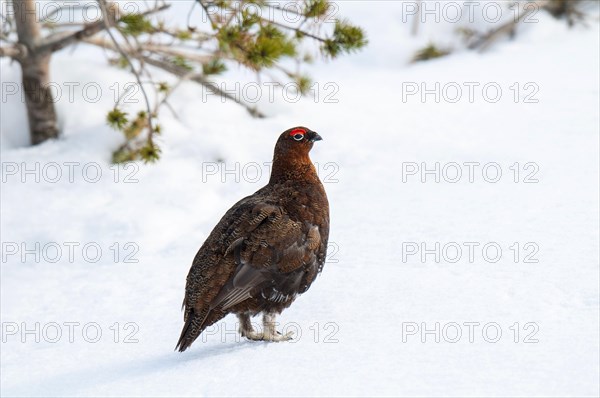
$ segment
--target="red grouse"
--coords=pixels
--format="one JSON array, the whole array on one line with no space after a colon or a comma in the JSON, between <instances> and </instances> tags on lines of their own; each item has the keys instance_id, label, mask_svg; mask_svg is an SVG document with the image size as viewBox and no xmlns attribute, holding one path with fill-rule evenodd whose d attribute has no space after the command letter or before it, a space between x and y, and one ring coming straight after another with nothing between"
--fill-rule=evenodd
<instances>
[{"instance_id":1,"label":"red grouse","mask_svg":"<svg viewBox=\"0 0 600 398\"><path fill-rule=\"evenodd\" d=\"M327 197L314 166L309 157L314 142L322 139L316 132L304 127L295 127L282 133L275 146L272 170L269 183L252 195L237 202L221 219L197 253L188 275L183 305L185 323L176 350L185 351L205 329L230 313L234 313L239 317L241 335L253 340L282 341L291 339L291 333L283 335L275 330L275 316L291 305L298 295L306 292L324 266L329 232L329 207ZM261 332L253 330L249 317L263 313L263 327Z\"/></svg>"}]
</instances>

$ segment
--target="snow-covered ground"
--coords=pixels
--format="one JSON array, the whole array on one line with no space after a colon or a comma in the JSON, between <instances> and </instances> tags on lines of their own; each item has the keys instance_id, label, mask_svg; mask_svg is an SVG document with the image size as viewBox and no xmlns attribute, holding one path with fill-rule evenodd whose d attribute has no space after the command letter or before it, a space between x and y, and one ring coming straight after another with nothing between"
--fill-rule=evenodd
<instances>
[{"instance_id":1,"label":"snow-covered ground","mask_svg":"<svg viewBox=\"0 0 600 398\"><path fill-rule=\"evenodd\" d=\"M236 105L212 98L204 102L200 88L186 83L171 100L179 118L164 110L163 158L157 165L115 168L107 162L122 138L103 123L113 100L112 84L128 82L128 74L107 67L101 52L65 50L52 59L53 81L63 82L98 83L104 90L97 103L83 101L78 87L75 102L64 98L57 103L65 133L61 140L27 148L22 103L12 95L2 101L2 139L1 396L599 396L599 20L572 29L540 12L514 41L503 41L484 54L461 51L442 59L420 64L407 64L415 50L431 40L447 40L449 24L428 24L415 39L408 36L401 3L340 3L340 12L367 29L371 45L359 54L311 67L321 98L287 102L276 93L276 103L260 102L271 117L257 121ZM325 137L312 150L330 199L332 228L329 261L315 285L280 316L281 329L296 330L297 339L289 343L267 344L241 340L235 335L236 319L228 316L183 354L172 352L182 327L181 303L186 276L194 254L219 218L235 201L266 184L274 142L281 130L304 124ZM18 81L18 69L2 60L2 84ZM440 101L431 93L421 98L422 83L430 90L440 83ZM463 97L452 103L459 86ZM503 94L493 103L498 87Z\"/></svg>"}]
</instances>

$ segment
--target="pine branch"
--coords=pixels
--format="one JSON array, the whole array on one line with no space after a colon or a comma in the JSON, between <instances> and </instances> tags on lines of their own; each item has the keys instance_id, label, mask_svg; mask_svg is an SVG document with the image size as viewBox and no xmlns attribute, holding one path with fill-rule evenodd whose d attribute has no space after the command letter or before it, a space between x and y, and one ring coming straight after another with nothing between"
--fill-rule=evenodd
<instances>
[{"instance_id":1,"label":"pine branch","mask_svg":"<svg viewBox=\"0 0 600 398\"><path fill-rule=\"evenodd\" d=\"M143 51L147 51L153 53L158 53L178 57L189 60L197 62L201 64L207 63L215 57L209 55L205 55L193 54L171 46L152 44L140 44L139 49Z\"/></svg>"},{"instance_id":2,"label":"pine branch","mask_svg":"<svg viewBox=\"0 0 600 398\"><path fill-rule=\"evenodd\" d=\"M326 39L323 38L312 34L304 30L275 21L267 19L266 19L262 17L260 19L263 21L280 27L291 31L300 33L302 36L306 36L320 42L326 42Z\"/></svg>"},{"instance_id":3,"label":"pine branch","mask_svg":"<svg viewBox=\"0 0 600 398\"><path fill-rule=\"evenodd\" d=\"M98 0L102 13L107 32L112 41L114 46L124 59L126 59L130 67L131 71L134 75L137 81L146 103L148 124L150 133L149 136L149 142L152 143L152 136L154 129L152 119L152 111L149 99L146 91L143 86L140 75L131 61L128 55L120 46L113 33L111 28L115 21L111 21L108 12L106 0Z\"/></svg>"},{"instance_id":4,"label":"pine branch","mask_svg":"<svg viewBox=\"0 0 600 398\"><path fill-rule=\"evenodd\" d=\"M78 41L81 41L92 36L101 31L106 29L107 25L106 20L110 22L110 26L114 25L118 21L116 13L116 7L113 3L107 4L103 7L111 11L106 13L107 18L104 18L95 22L88 24L82 29L74 32L68 32L64 35L49 39L44 40L39 46L37 51L42 53L47 52L55 52ZM151 15L164 10L170 8L170 4L166 4L147 10L140 14L143 16Z\"/></svg>"},{"instance_id":5,"label":"pine branch","mask_svg":"<svg viewBox=\"0 0 600 398\"><path fill-rule=\"evenodd\" d=\"M285 8L280 6L280 3L271 3L267 2L263 5L269 8L288 13L288 12L298 16L304 16L304 14L300 13L294 9L290 8Z\"/></svg>"},{"instance_id":6,"label":"pine branch","mask_svg":"<svg viewBox=\"0 0 600 398\"><path fill-rule=\"evenodd\" d=\"M242 106L254 117L263 118L266 116L256 108L249 105L230 94L221 90L220 88L206 79L204 75L200 73L196 73L190 74L188 70L184 68L167 61L159 60L144 56L144 61L150 65L157 67L174 75L180 78L193 81L200 84L214 93L228 99L233 101Z\"/></svg>"},{"instance_id":7,"label":"pine branch","mask_svg":"<svg viewBox=\"0 0 600 398\"><path fill-rule=\"evenodd\" d=\"M143 62L167 72L183 80L189 80L197 83L208 89L214 93L230 100L245 108L253 117L263 118L266 116L256 108L240 100L234 96L223 91L216 85L207 80L203 74L199 73L191 72L184 67L175 64L166 60L160 60L144 55L138 51L131 51L128 55L135 58L141 62ZM88 38L83 42L113 51L118 52L114 44L101 39L93 38Z\"/></svg>"},{"instance_id":8,"label":"pine branch","mask_svg":"<svg viewBox=\"0 0 600 398\"><path fill-rule=\"evenodd\" d=\"M482 35L472 43L468 45L468 49L479 49L479 51L483 51L489 47L492 43L500 37L506 34L511 34L519 23L529 15L537 11L537 9L545 9L549 3L545 0L531 2L535 5L535 6L522 13L516 18Z\"/></svg>"}]
</instances>

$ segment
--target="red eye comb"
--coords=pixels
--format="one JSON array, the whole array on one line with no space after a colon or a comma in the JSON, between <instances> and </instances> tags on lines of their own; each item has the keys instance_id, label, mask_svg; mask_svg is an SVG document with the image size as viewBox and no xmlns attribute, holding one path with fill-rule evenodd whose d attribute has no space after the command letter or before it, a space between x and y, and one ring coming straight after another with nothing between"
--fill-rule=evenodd
<instances>
[{"instance_id":1,"label":"red eye comb","mask_svg":"<svg viewBox=\"0 0 600 398\"><path fill-rule=\"evenodd\" d=\"M289 134L291 136L298 134L302 134L302 135L306 134L306 131L303 129L300 128L292 130Z\"/></svg>"}]
</instances>

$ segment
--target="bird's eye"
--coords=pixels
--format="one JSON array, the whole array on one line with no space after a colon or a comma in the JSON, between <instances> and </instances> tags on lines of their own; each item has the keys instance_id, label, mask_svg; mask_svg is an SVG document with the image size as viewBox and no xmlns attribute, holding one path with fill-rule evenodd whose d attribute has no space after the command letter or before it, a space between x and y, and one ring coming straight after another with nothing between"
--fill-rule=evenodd
<instances>
[{"instance_id":1,"label":"bird's eye","mask_svg":"<svg viewBox=\"0 0 600 398\"><path fill-rule=\"evenodd\" d=\"M298 133L294 135L293 134L293 138L297 141L301 141L304 137L304 134Z\"/></svg>"}]
</instances>

